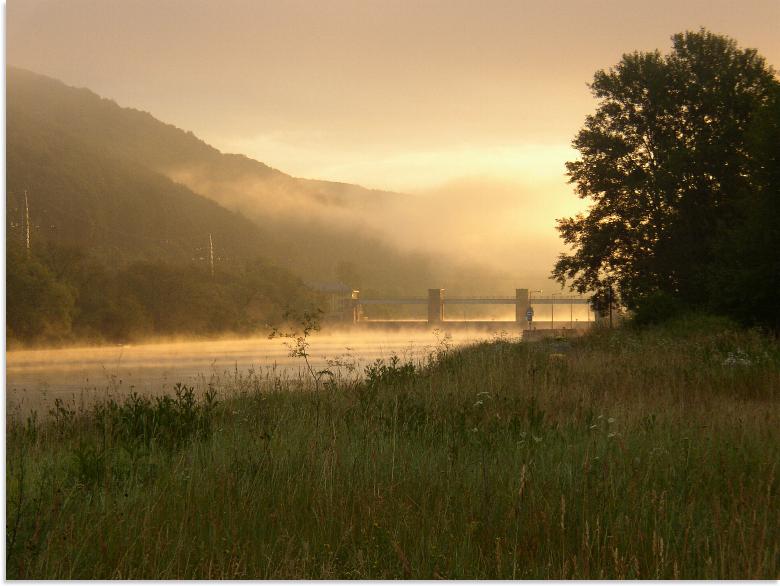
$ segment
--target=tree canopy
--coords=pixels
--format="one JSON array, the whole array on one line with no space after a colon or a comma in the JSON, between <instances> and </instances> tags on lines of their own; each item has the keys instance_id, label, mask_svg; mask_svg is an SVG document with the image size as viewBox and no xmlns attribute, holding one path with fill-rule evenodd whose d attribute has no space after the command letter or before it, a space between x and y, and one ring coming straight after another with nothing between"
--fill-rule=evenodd
<instances>
[{"instance_id":1,"label":"tree canopy","mask_svg":"<svg viewBox=\"0 0 780 586\"><path fill-rule=\"evenodd\" d=\"M7 239L7 337L10 343L30 344L72 342L78 340L125 342L143 339L148 336L189 335L211 335L228 332L244 334L264 329L267 325L281 323L288 308L303 309L319 305L323 300L287 270L271 265L259 258L236 263L218 263L213 278L205 263L173 263L162 261L138 261L115 266L81 249L51 243L40 245L29 253L16 241Z\"/></svg>"},{"instance_id":2,"label":"tree canopy","mask_svg":"<svg viewBox=\"0 0 780 586\"><path fill-rule=\"evenodd\" d=\"M726 234L733 233L734 222L745 218L746 193L757 191L755 140L750 139L759 112L767 111L779 86L772 69L754 49L741 49L733 39L702 30L674 35L672 52L663 56L659 51L627 53L613 69L597 71L590 87L598 102L596 112L589 116L572 142L581 157L567 164L568 175L579 197L591 201L587 213L558 220L558 232L572 250L559 256L552 276L580 292L594 292L596 300L608 298L614 290L626 306L633 309L654 295L664 295L690 307L706 306L712 299L712 286Z\"/></svg>"}]
</instances>

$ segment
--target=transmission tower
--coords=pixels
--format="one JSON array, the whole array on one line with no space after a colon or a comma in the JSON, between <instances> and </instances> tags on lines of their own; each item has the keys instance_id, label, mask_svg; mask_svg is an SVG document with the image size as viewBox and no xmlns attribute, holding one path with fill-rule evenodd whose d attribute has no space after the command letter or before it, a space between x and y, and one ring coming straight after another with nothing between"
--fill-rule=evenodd
<instances>
[{"instance_id":1,"label":"transmission tower","mask_svg":"<svg viewBox=\"0 0 780 586\"><path fill-rule=\"evenodd\" d=\"M28 200L27 190L24 191L25 203L25 237L26 251L28 258L31 253L31 235L30 218Z\"/></svg>"},{"instance_id":2,"label":"transmission tower","mask_svg":"<svg viewBox=\"0 0 780 586\"><path fill-rule=\"evenodd\" d=\"M212 279L214 276L214 256L212 236L210 232L209 237L209 262L211 275Z\"/></svg>"}]
</instances>

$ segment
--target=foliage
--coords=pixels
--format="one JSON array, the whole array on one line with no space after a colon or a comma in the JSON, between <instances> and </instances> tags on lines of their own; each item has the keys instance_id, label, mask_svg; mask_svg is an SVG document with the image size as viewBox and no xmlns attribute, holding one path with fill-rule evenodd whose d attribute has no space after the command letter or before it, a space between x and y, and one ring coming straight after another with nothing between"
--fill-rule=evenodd
<instances>
[{"instance_id":1,"label":"foliage","mask_svg":"<svg viewBox=\"0 0 780 586\"><path fill-rule=\"evenodd\" d=\"M364 371L365 377L365 387L370 391L375 390L380 387L390 387L407 385L416 377L423 376L424 372L416 366L413 362L409 361L402 362L399 356L393 355L387 360L379 358L372 363L366 366Z\"/></svg>"},{"instance_id":2,"label":"foliage","mask_svg":"<svg viewBox=\"0 0 780 586\"><path fill-rule=\"evenodd\" d=\"M116 490L121 493L131 483L150 482L156 474L155 460L166 461L188 442L205 440L211 436L218 413L216 391L210 387L201 397L197 397L193 388L178 384L174 388L174 396L142 397L134 393L119 402L113 399L77 411L57 399L47 421L41 422L34 416L29 417L19 429L11 422L11 436L18 440L20 430L27 449L46 439L56 444L69 446L54 465L32 470L35 463L24 450L15 452L14 459L8 461L8 469L19 481L9 490L14 494L9 509L9 529L6 542L6 563L17 562L23 567L24 560L41 553L39 539L45 539L55 519L42 520L41 516L57 512L43 509L44 497L40 492L55 483L56 489L48 496L53 498L55 507L61 505L63 494L78 499L80 494L90 500L92 495L103 490ZM24 486L30 474L35 475L36 487Z\"/></svg>"},{"instance_id":3,"label":"foliage","mask_svg":"<svg viewBox=\"0 0 780 586\"><path fill-rule=\"evenodd\" d=\"M284 318L287 323L292 322L294 329L283 331L275 327L269 335L269 339L278 338L284 338L288 339L287 345L290 357L303 359L308 373L315 385L315 389L319 390L322 379L326 376L333 377L333 373L330 369L315 370L310 361L311 336L320 330L320 318L323 312L319 309L305 310L301 314L289 309L284 313Z\"/></svg>"},{"instance_id":4,"label":"foliage","mask_svg":"<svg viewBox=\"0 0 780 586\"><path fill-rule=\"evenodd\" d=\"M656 291L640 297L637 301L637 306L632 320L634 324L641 326L652 324L657 324L677 317L685 312L685 307L678 298L663 291Z\"/></svg>"},{"instance_id":5,"label":"foliage","mask_svg":"<svg viewBox=\"0 0 780 586\"><path fill-rule=\"evenodd\" d=\"M45 264L35 257L28 258L25 253L17 248L9 247L6 261L6 319L8 336L24 339L56 340L69 332L75 303L75 297L73 288L59 280Z\"/></svg>"},{"instance_id":6,"label":"foliage","mask_svg":"<svg viewBox=\"0 0 780 586\"><path fill-rule=\"evenodd\" d=\"M84 339L124 342L151 336L179 334L210 335L226 332L250 333L282 321L285 305L304 306L314 303L317 297L287 271L258 260L218 267L213 279L207 267L199 263L178 264L138 261L112 268L99 259L88 257L81 249L50 244L27 257L14 241L9 241L7 262L8 320L8 336L11 341L24 343L61 342Z\"/></svg>"},{"instance_id":7,"label":"foliage","mask_svg":"<svg viewBox=\"0 0 780 586\"><path fill-rule=\"evenodd\" d=\"M590 88L600 103L573 141L582 158L567 164L568 174L580 198L592 200L588 213L559 220L558 229L565 243L573 247L573 252L559 256L552 275L581 292L593 291L602 298L607 287L614 284L623 303L632 308L657 293L672 297L682 304L694 307L708 304L707 289L719 261L717 252L727 227L740 216L741 194L757 188L748 134L758 111L768 103L777 83L769 66L755 50L738 48L734 40L702 30L673 35L673 51L664 57L658 52L628 54L610 71L598 71Z\"/></svg>"},{"instance_id":8,"label":"foliage","mask_svg":"<svg viewBox=\"0 0 780 586\"><path fill-rule=\"evenodd\" d=\"M211 432L215 409L218 404L216 391L211 385L199 399L193 387L177 383L173 388L173 393L152 397L140 395L134 391L119 401L112 397L94 404L89 410L78 412L60 399L55 399L55 405L49 412L51 425L61 439L71 436L76 428L90 428L95 432L104 450L108 445L132 451L140 447L147 449L155 448L170 449L178 447L191 437L208 437Z\"/></svg>"},{"instance_id":9,"label":"foliage","mask_svg":"<svg viewBox=\"0 0 780 586\"><path fill-rule=\"evenodd\" d=\"M740 209L717 252L720 263L711 280L712 309L729 314L751 325L763 324L780 333L780 305L777 301L777 293L780 288L780 191L780 87L777 87L767 105L757 113L748 134L748 148L751 155L751 174L754 179L750 189L742 192L739 202Z\"/></svg>"}]
</instances>

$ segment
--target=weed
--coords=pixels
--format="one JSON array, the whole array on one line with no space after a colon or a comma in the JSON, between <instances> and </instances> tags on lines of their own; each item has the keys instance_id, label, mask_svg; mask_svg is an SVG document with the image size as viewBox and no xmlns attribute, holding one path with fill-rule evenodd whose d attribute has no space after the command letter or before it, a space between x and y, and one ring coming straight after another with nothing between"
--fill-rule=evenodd
<instances>
[{"instance_id":1,"label":"weed","mask_svg":"<svg viewBox=\"0 0 780 586\"><path fill-rule=\"evenodd\" d=\"M285 332L274 327L269 335L269 339L278 338L284 338L288 340L287 345L290 357L303 359L308 373L315 385L315 389L319 390L323 377L333 378L334 374L332 370L328 369L315 370L311 362L310 348L311 344L311 336L320 330L320 318L323 312L319 309L298 314L288 309L283 316L285 320L294 322L294 329Z\"/></svg>"}]
</instances>

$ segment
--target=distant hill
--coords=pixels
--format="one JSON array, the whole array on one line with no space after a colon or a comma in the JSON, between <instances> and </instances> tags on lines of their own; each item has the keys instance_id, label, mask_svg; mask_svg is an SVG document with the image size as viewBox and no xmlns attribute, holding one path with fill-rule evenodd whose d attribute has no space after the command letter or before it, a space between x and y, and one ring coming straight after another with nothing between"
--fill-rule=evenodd
<instances>
[{"instance_id":1,"label":"distant hill","mask_svg":"<svg viewBox=\"0 0 780 586\"><path fill-rule=\"evenodd\" d=\"M27 191L33 230L32 238L35 243L42 240L74 245L115 261L146 260L192 261L205 256L210 233L222 260L263 256L267 239L257 225L245 218L147 168L105 153L91 145L40 120L28 117L15 107L9 107L7 119L7 233L9 238L21 238L24 210L24 192Z\"/></svg>"},{"instance_id":2,"label":"distant hill","mask_svg":"<svg viewBox=\"0 0 780 586\"><path fill-rule=\"evenodd\" d=\"M295 178L243 155L224 154L188 132L158 120L148 113L136 109L121 107L111 100L103 98L89 90L70 87L57 80L10 66L7 70L7 106L9 113L23 111L29 118L45 122L63 133L74 134L86 143L97 146L105 153L136 162L165 175L181 175L188 172L207 177L214 184L238 181L245 183L252 181L263 188L262 196L267 199L281 196L324 205L365 207L401 195L338 182ZM209 196L219 201L220 197L217 189Z\"/></svg>"},{"instance_id":3,"label":"distant hill","mask_svg":"<svg viewBox=\"0 0 780 586\"><path fill-rule=\"evenodd\" d=\"M384 203L408 196L343 183L295 178L245 156L221 153L190 133L159 121L146 112L123 107L88 90L70 87L59 81L13 67L7 68L8 235L13 234L21 217L22 191L27 188L38 237L78 243L119 258L196 258L203 253L210 232L214 235L216 254L225 259L258 253L312 281L343 281L354 287L391 293L420 293L429 286L449 287L465 281L487 281L493 274L478 267L462 267L447 260L400 251L371 232L365 219L381 216Z\"/></svg>"},{"instance_id":4,"label":"distant hill","mask_svg":"<svg viewBox=\"0 0 780 586\"><path fill-rule=\"evenodd\" d=\"M34 241L45 240L78 246L97 255L116 260L157 260L190 261L205 257L210 233L222 261L263 256L270 240L256 224L156 172L106 149L96 142L71 132L63 131L61 126L51 121L37 109L43 105L31 99L30 80L47 79L11 69L9 73L6 142L7 195L6 208L7 233L9 238L21 238L24 209L24 191L28 194Z\"/></svg>"}]
</instances>

